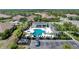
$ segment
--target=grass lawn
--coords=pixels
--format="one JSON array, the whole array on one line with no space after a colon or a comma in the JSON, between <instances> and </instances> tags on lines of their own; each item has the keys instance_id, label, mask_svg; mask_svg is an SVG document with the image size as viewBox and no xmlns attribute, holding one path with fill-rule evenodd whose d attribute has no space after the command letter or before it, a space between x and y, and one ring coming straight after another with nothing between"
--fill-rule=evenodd
<instances>
[{"instance_id":1,"label":"grass lawn","mask_svg":"<svg viewBox=\"0 0 79 59\"><path fill-rule=\"evenodd\" d=\"M60 33L56 35L56 38L63 40L72 40L69 36L62 32L60 32Z\"/></svg>"},{"instance_id":2,"label":"grass lawn","mask_svg":"<svg viewBox=\"0 0 79 59\"><path fill-rule=\"evenodd\" d=\"M68 44L64 44L63 47L65 49L71 49L73 47Z\"/></svg>"},{"instance_id":3,"label":"grass lawn","mask_svg":"<svg viewBox=\"0 0 79 59\"><path fill-rule=\"evenodd\" d=\"M11 19L7 19L3 20L0 20L0 22L9 22L13 20Z\"/></svg>"},{"instance_id":4,"label":"grass lawn","mask_svg":"<svg viewBox=\"0 0 79 59\"><path fill-rule=\"evenodd\" d=\"M55 28L56 27L58 31L79 31L79 28L78 28L74 25L71 23L66 23L62 24L55 24Z\"/></svg>"}]
</instances>

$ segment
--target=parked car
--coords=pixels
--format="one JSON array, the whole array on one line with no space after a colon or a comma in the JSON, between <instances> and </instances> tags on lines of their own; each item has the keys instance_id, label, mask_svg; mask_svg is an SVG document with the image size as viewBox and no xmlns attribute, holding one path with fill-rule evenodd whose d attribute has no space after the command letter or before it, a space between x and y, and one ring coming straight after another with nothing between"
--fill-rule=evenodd
<instances>
[{"instance_id":1,"label":"parked car","mask_svg":"<svg viewBox=\"0 0 79 59\"><path fill-rule=\"evenodd\" d=\"M18 40L17 44L29 44L29 39L25 38L27 37L22 37L22 38Z\"/></svg>"},{"instance_id":2,"label":"parked car","mask_svg":"<svg viewBox=\"0 0 79 59\"><path fill-rule=\"evenodd\" d=\"M37 47L41 46L40 45L40 41L38 40L36 40L35 45Z\"/></svg>"}]
</instances>

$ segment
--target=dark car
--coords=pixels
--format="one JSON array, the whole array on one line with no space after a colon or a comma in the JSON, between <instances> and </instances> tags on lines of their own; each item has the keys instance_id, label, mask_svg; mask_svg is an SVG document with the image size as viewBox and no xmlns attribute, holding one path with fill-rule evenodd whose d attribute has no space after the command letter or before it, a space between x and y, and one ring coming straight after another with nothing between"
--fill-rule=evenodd
<instances>
[{"instance_id":1,"label":"dark car","mask_svg":"<svg viewBox=\"0 0 79 59\"><path fill-rule=\"evenodd\" d=\"M29 43L29 39L25 38L27 37L21 37L23 38L19 39L17 43L20 44L28 44Z\"/></svg>"},{"instance_id":2,"label":"dark car","mask_svg":"<svg viewBox=\"0 0 79 59\"><path fill-rule=\"evenodd\" d=\"M40 41L38 40L36 40L35 45L37 47L41 46L40 45Z\"/></svg>"}]
</instances>

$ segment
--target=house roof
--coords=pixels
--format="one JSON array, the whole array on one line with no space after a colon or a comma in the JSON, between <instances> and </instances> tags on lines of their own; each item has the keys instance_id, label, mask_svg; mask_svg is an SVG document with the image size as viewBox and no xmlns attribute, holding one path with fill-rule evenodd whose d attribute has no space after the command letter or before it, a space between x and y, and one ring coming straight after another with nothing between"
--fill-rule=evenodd
<instances>
[{"instance_id":1,"label":"house roof","mask_svg":"<svg viewBox=\"0 0 79 59\"><path fill-rule=\"evenodd\" d=\"M29 19L27 20L33 20L36 16L35 15L31 15L25 18Z\"/></svg>"},{"instance_id":2,"label":"house roof","mask_svg":"<svg viewBox=\"0 0 79 59\"><path fill-rule=\"evenodd\" d=\"M11 17L10 15L2 14L0 14L0 17L6 18Z\"/></svg>"},{"instance_id":3,"label":"house roof","mask_svg":"<svg viewBox=\"0 0 79 59\"><path fill-rule=\"evenodd\" d=\"M48 13L44 12L40 13L34 13L42 16L42 18L55 18L55 16L51 15L49 17Z\"/></svg>"},{"instance_id":4,"label":"house roof","mask_svg":"<svg viewBox=\"0 0 79 59\"><path fill-rule=\"evenodd\" d=\"M0 32L4 32L6 29L10 29L14 27L14 25L10 23L0 23Z\"/></svg>"},{"instance_id":5,"label":"house roof","mask_svg":"<svg viewBox=\"0 0 79 59\"><path fill-rule=\"evenodd\" d=\"M15 16L11 19L16 20L21 20L19 19L24 18L24 16L18 15Z\"/></svg>"},{"instance_id":6,"label":"house roof","mask_svg":"<svg viewBox=\"0 0 79 59\"><path fill-rule=\"evenodd\" d=\"M67 17L77 17L79 15L73 14L66 14Z\"/></svg>"}]
</instances>

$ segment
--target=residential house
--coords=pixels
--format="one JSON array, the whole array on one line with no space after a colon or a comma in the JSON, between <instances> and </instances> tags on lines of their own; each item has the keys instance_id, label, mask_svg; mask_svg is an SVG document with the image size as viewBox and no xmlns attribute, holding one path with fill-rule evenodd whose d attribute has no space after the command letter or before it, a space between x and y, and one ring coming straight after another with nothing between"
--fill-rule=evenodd
<instances>
[{"instance_id":1,"label":"residential house","mask_svg":"<svg viewBox=\"0 0 79 59\"><path fill-rule=\"evenodd\" d=\"M18 21L22 18L24 18L24 16L18 15L14 16L13 19L12 17L13 21Z\"/></svg>"},{"instance_id":2,"label":"residential house","mask_svg":"<svg viewBox=\"0 0 79 59\"><path fill-rule=\"evenodd\" d=\"M34 13L37 15L41 15L43 17L41 18L46 18L51 19L49 18L54 18L56 17L52 15L48 15L48 13L47 12L43 12L41 13Z\"/></svg>"},{"instance_id":3,"label":"residential house","mask_svg":"<svg viewBox=\"0 0 79 59\"><path fill-rule=\"evenodd\" d=\"M77 17L79 15L73 14L64 14L68 17Z\"/></svg>"},{"instance_id":4,"label":"residential house","mask_svg":"<svg viewBox=\"0 0 79 59\"><path fill-rule=\"evenodd\" d=\"M27 20L30 21L34 21L34 18L37 16L33 15L31 15L25 18L29 19Z\"/></svg>"},{"instance_id":5,"label":"residential house","mask_svg":"<svg viewBox=\"0 0 79 59\"><path fill-rule=\"evenodd\" d=\"M0 14L0 17L5 18L10 18L11 16L12 15Z\"/></svg>"},{"instance_id":6,"label":"residential house","mask_svg":"<svg viewBox=\"0 0 79 59\"><path fill-rule=\"evenodd\" d=\"M4 32L6 29L12 29L14 26L14 24L8 23L0 23L0 33Z\"/></svg>"}]
</instances>

